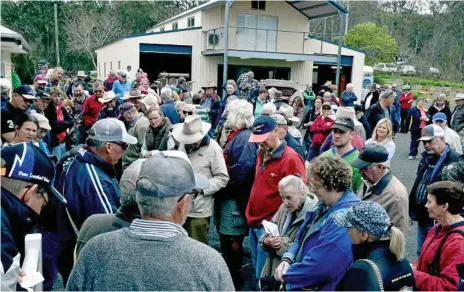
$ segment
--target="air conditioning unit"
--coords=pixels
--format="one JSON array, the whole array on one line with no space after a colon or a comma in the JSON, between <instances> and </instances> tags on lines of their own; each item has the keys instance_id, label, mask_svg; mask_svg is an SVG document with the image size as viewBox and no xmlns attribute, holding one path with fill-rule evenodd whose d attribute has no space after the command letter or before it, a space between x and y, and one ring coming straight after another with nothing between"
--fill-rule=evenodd
<instances>
[{"instance_id":1,"label":"air conditioning unit","mask_svg":"<svg viewBox=\"0 0 464 292\"><path fill-rule=\"evenodd\" d=\"M208 50L219 49L221 45L220 45L222 42L222 33L216 32L208 32L207 35L207 48Z\"/></svg>"}]
</instances>

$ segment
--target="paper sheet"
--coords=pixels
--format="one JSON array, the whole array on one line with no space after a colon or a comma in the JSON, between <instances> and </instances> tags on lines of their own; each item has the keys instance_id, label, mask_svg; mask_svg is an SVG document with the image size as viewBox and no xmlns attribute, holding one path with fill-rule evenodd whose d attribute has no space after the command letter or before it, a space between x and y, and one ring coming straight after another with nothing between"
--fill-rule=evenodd
<instances>
[{"instance_id":1,"label":"paper sheet","mask_svg":"<svg viewBox=\"0 0 464 292\"><path fill-rule=\"evenodd\" d=\"M280 236L278 229L278 227L275 223L265 220L262 221L262 222L265 232L268 234L276 236Z\"/></svg>"},{"instance_id":2,"label":"paper sheet","mask_svg":"<svg viewBox=\"0 0 464 292\"><path fill-rule=\"evenodd\" d=\"M33 288L36 285L44 281L44 278L40 272L36 272L31 275L27 275L25 276L20 284L22 287L29 291L33 291L32 287Z\"/></svg>"}]
</instances>

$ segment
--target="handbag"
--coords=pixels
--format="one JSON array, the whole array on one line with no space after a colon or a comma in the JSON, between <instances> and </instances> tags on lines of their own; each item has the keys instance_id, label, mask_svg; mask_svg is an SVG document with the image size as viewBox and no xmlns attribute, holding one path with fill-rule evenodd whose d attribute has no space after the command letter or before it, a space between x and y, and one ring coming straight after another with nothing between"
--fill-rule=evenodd
<instances>
[{"instance_id":1,"label":"handbag","mask_svg":"<svg viewBox=\"0 0 464 292\"><path fill-rule=\"evenodd\" d=\"M378 281L379 287L379 291L383 292L384 290L383 282L380 271L376 264L372 261L368 259L361 259L356 262L363 261L367 263L371 266L374 271Z\"/></svg>"},{"instance_id":2,"label":"handbag","mask_svg":"<svg viewBox=\"0 0 464 292\"><path fill-rule=\"evenodd\" d=\"M447 239L451 234L456 233L461 234L464 238L464 231L460 230L452 230L444 236L434 256L427 266L428 272L428 274L436 276L440 276L440 259L443 246Z\"/></svg>"}]
</instances>

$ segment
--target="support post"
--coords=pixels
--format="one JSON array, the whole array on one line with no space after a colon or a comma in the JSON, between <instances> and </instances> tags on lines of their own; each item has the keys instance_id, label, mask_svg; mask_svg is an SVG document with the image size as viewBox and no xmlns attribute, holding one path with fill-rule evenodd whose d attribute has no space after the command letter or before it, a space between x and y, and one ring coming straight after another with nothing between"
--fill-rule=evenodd
<instances>
[{"instance_id":1,"label":"support post","mask_svg":"<svg viewBox=\"0 0 464 292\"><path fill-rule=\"evenodd\" d=\"M229 13L230 9L229 9L232 3L232 0L226 0L225 7L224 29L224 53L223 68L222 93L222 97L226 96L226 86L223 85L227 83L228 78L228 55L229 33Z\"/></svg>"},{"instance_id":2,"label":"support post","mask_svg":"<svg viewBox=\"0 0 464 292\"><path fill-rule=\"evenodd\" d=\"M338 97L341 98L340 89L340 75L341 57L341 53L343 42L343 33L344 29L343 28L344 24L344 20L345 14L340 12L339 11L340 21L339 35L338 46L337 62L336 75L336 84Z\"/></svg>"},{"instance_id":3,"label":"support post","mask_svg":"<svg viewBox=\"0 0 464 292\"><path fill-rule=\"evenodd\" d=\"M57 4L54 4L54 13L55 31L55 36L56 54L56 65L59 66L60 66L59 46L58 30L57 9Z\"/></svg>"}]
</instances>

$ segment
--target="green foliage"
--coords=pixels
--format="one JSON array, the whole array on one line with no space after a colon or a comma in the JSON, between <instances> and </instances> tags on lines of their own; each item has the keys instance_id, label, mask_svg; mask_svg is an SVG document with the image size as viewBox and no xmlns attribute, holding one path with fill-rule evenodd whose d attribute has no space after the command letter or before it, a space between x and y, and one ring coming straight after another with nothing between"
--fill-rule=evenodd
<instances>
[{"instance_id":1,"label":"green foliage","mask_svg":"<svg viewBox=\"0 0 464 292\"><path fill-rule=\"evenodd\" d=\"M366 53L366 64L370 64L372 65L379 62L391 62L395 56L398 56L399 48L397 41L388 33L388 28L380 26L374 23L370 22L368 23L358 24L351 29L345 37L344 40L345 45L362 50Z\"/></svg>"}]
</instances>

